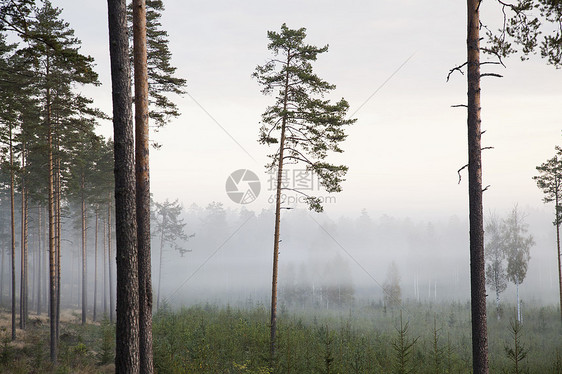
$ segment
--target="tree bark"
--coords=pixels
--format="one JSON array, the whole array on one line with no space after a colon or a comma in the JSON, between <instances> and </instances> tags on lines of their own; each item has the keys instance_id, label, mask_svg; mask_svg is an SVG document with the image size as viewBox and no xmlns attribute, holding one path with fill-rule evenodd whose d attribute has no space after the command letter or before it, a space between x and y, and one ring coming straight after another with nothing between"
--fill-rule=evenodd
<instances>
[{"instance_id":1,"label":"tree bark","mask_svg":"<svg viewBox=\"0 0 562 374\"><path fill-rule=\"evenodd\" d=\"M280 224L281 202L282 181L283 163L285 139L285 133L287 117L288 116L284 115L282 121L281 135L280 138L277 182L276 191L276 203L275 218L274 241L273 265L272 286L271 314L270 329L270 349L271 363L273 364L275 357L276 347L277 295L278 271L278 263L280 236ZM287 60L287 70L285 78L283 111L286 113L288 99L289 79L289 69L288 69L291 59L289 50Z\"/></svg>"},{"instance_id":2,"label":"tree bark","mask_svg":"<svg viewBox=\"0 0 562 374\"><path fill-rule=\"evenodd\" d=\"M103 245L103 309L104 317L108 319L108 297L107 293L108 289L108 280L107 282L108 274L108 270L107 261L108 257L107 250L107 242L106 240L107 236L106 232L107 226L104 221L103 224L103 241L102 239Z\"/></svg>"},{"instance_id":3,"label":"tree bark","mask_svg":"<svg viewBox=\"0 0 562 374\"><path fill-rule=\"evenodd\" d=\"M94 246L94 290L93 313L93 321L97 321L97 304L98 282L98 217L98 206L96 206L95 217L95 223Z\"/></svg>"},{"instance_id":4,"label":"tree bark","mask_svg":"<svg viewBox=\"0 0 562 374\"><path fill-rule=\"evenodd\" d=\"M152 331L152 307L151 260L150 235L150 190L149 167L149 138L148 83L146 27L146 0L133 0L133 38L135 105L135 143L136 181L136 197L139 280L139 329L140 361L141 373L153 374Z\"/></svg>"},{"instance_id":5,"label":"tree bark","mask_svg":"<svg viewBox=\"0 0 562 374\"><path fill-rule=\"evenodd\" d=\"M55 317L56 321L56 340L58 345L60 334L61 295L61 271L62 267L61 258L62 224L61 213L61 179L60 170L61 162L59 157L57 156L55 160L55 195L54 193L56 203L55 207L56 229L56 241L55 245L56 251L56 313ZM56 142L57 155L60 153L59 138L56 138L57 144Z\"/></svg>"},{"instance_id":6,"label":"tree bark","mask_svg":"<svg viewBox=\"0 0 562 374\"><path fill-rule=\"evenodd\" d=\"M40 205L38 205L37 212L38 219L37 228L37 246L38 250L37 273L37 315L41 315L41 302L42 284L41 280L42 274L42 254L43 256L42 239L43 234L42 231L42 209Z\"/></svg>"},{"instance_id":7,"label":"tree bark","mask_svg":"<svg viewBox=\"0 0 562 374\"><path fill-rule=\"evenodd\" d=\"M13 141L12 126L10 123L9 128L9 151L10 173L10 191L11 213L11 285L11 296L12 300L11 305L11 317L12 321L11 339L16 340L16 273L15 256L16 252L15 247L15 215L14 213L15 209L14 205L15 201L14 194L14 180L13 157Z\"/></svg>"},{"instance_id":8,"label":"tree bark","mask_svg":"<svg viewBox=\"0 0 562 374\"><path fill-rule=\"evenodd\" d=\"M83 325L86 323L87 305L87 269L86 246L86 204L84 192L85 186L85 177L82 173L81 180L81 206L82 244L82 290L81 294L82 308L82 316L81 321Z\"/></svg>"},{"instance_id":9,"label":"tree bark","mask_svg":"<svg viewBox=\"0 0 562 374\"><path fill-rule=\"evenodd\" d=\"M115 373L139 373L139 297L137 235L134 162L134 142L132 116L132 100L130 86L130 68L128 54L127 19L126 0L108 0L108 9L112 86L114 138L115 172L115 187L117 283L117 309Z\"/></svg>"},{"instance_id":10,"label":"tree bark","mask_svg":"<svg viewBox=\"0 0 562 374\"><path fill-rule=\"evenodd\" d=\"M21 154L22 160L21 194L21 241L20 245L21 249L20 266L20 328L25 331L28 314L28 308L27 304L28 298L28 277L27 272L28 268L27 237L27 231L28 227L27 223L28 219L27 215L28 211L27 204L27 197L25 179L24 172L25 174L25 140L22 143L22 150Z\"/></svg>"},{"instance_id":11,"label":"tree bark","mask_svg":"<svg viewBox=\"0 0 562 374\"><path fill-rule=\"evenodd\" d=\"M482 188L481 130L480 103L480 59L479 30L480 26L479 13L480 0L467 0L467 39L468 87L468 121L469 195L470 249L471 297L472 329L473 372L479 374L488 374L488 354L486 308L485 269L483 215Z\"/></svg>"},{"instance_id":12,"label":"tree bark","mask_svg":"<svg viewBox=\"0 0 562 374\"><path fill-rule=\"evenodd\" d=\"M560 222L558 209L559 200L558 195L559 191L558 180L558 176L556 175L554 176L555 194L555 205L554 207L556 216L555 220L556 224L556 248L558 255L558 289L560 293L560 322L562 322L562 267L560 255Z\"/></svg>"},{"instance_id":13,"label":"tree bark","mask_svg":"<svg viewBox=\"0 0 562 374\"><path fill-rule=\"evenodd\" d=\"M113 324L114 318L115 307L114 298L113 275L113 267L112 242L112 238L111 234L112 232L112 228L111 201L108 204L108 221L107 226L108 234L107 232L108 258L108 264L109 298L109 319Z\"/></svg>"},{"instance_id":14,"label":"tree bark","mask_svg":"<svg viewBox=\"0 0 562 374\"><path fill-rule=\"evenodd\" d=\"M49 298L50 302L49 306L50 330L50 358L52 363L56 365L57 355L57 336L56 331L57 297L56 258L55 237L56 233L55 226L55 205L54 182L55 184L53 152L53 133L51 117L50 88L47 88L47 108L48 142L48 210L49 232ZM49 68L48 64L49 60L47 58L47 73Z\"/></svg>"}]
</instances>

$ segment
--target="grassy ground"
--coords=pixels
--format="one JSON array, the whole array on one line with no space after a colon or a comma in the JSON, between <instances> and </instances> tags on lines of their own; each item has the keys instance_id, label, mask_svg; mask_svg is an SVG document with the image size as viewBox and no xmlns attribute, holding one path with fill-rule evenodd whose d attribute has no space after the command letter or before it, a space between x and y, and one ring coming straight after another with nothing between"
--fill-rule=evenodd
<instances>
[{"instance_id":1,"label":"grassy ground","mask_svg":"<svg viewBox=\"0 0 562 374\"><path fill-rule=\"evenodd\" d=\"M279 325L277 355L270 366L269 345L268 308L259 304L243 309L205 305L173 311L165 307L154 317L154 362L158 373L293 373L297 374L316 373L471 373L470 311L468 304L453 303L444 305L410 304L401 309L385 310L381 305L357 305L352 308L335 310L281 310L278 320ZM50 365L48 343L49 326L46 318L31 316L26 332L19 330L16 342L11 342L9 313L0 313L0 373L113 373L114 327L106 322L81 325L78 314L67 311L62 316L58 362L56 367ZM508 311L499 322L490 306L489 325L490 373L513 373L562 374L562 330L558 308L552 307L527 308L522 326L516 326ZM514 336L514 325L516 329L517 343Z\"/></svg>"}]
</instances>

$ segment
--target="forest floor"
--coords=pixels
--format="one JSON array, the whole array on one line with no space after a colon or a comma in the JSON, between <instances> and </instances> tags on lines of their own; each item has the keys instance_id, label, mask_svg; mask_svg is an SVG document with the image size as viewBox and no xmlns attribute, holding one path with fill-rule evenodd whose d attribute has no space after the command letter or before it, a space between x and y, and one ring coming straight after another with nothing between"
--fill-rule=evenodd
<instances>
[{"instance_id":1,"label":"forest floor","mask_svg":"<svg viewBox=\"0 0 562 374\"><path fill-rule=\"evenodd\" d=\"M373 303L330 309L281 308L278 318L278 335L277 354L274 361L270 361L269 348L269 311L261 304L240 308L207 304L174 310L166 306L155 314L153 326L155 368L157 373L243 373L247 374L308 373L390 373L410 372L418 374L441 373L467 373L471 371L470 308L468 303L453 302L440 304L411 303L403 305L402 309L387 309ZM26 332L17 328L17 340L11 341L11 315L8 309L0 309L0 373L114 373L115 325L105 321L81 324L80 311L67 309L62 312L57 366L51 364L49 358L49 322L47 316L30 313ZM526 354L517 362L526 374L562 374L562 332L559 309L554 306L528 308L515 343L513 333L514 319L507 312L499 321L492 307L488 316L490 374L513 372L514 362L508 351L516 348ZM405 354L408 358L400 368L398 357ZM510 311L512 306L506 306L505 310Z\"/></svg>"},{"instance_id":2,"label":"forest floor","mask_svg":"<svg viewBox=\"0 0 562 374\"><path fill-rule=\"evenodd\" d=\"M46 313L39 315L30 312L25 331L19 328L19 312L16 318L16 340L11 340L11 310L0 309L0 373L42 373L74 373L78 374L101 373L113 373L114 329L108 322L94 322L89 319L85 325L81 325L80 310L66 309L61 311L60 324L60 335L58 351L58 362L56 366L49 361L49 338L50 330L49 319Z\"/></svg>"}]
</instances>

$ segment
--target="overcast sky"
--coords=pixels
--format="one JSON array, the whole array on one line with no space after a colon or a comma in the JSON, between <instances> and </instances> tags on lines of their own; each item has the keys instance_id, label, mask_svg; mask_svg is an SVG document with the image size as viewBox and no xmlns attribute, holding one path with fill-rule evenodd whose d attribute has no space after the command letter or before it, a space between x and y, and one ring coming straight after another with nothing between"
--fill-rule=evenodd
<instances>
[{"instance_id":1,"label":"overcast sky","mask_svg":"<svg viewBox=\"0 0 562 374\"><path fill-rule=\"evenodd\" d=\"M465 61L466 11L464 3L447 0L435 0L430 3L411 0L342 2L338 1L190 1L168 0L162 22L170 37L170 45L178 75L187 79L189 94L177 99L182 115L152 137L164 147L151 153L151 188L157 200L179 198L186 206L195 203L205 205L212 201L222 202L229 207L239 207L226 196L225 183L229 174L238 169L250 169L260 176L262 187L260 197L246 208L257 210L271 206L268 199L271 195L265 172L266 155L275 151L257 143L260 115L274 98L261 96L260 88L251 75L256 66L269 58L266 31L279 29L285 21L290 28L307 27L309 43L319 45L330 44L330 49L314 64L317 74L337 87L332 98L346 97L357 119L343 145L344 153L332 159L350 166L342 192L324 208L329 213L355 215L364 207L374 216L382 214L417 217L467 216L467 177L458 185L457 170L467 162L466 110L450 106L466 102L466 77L456 73L447 84L447 71ZM482 93L483 145L496 147L484 152L484 185L492 185L485 195L485 210L505 211L516 203L523 207L542 207L541 194L532 180L536 166L553 156L555 144L560 144L562 88L562 73L538 58L522 63L517 56L507 60L507 67L490 70L504 75L503 79L483 78ZM107 24L107 5L105 1L53 0L83 43L83 52L95 58L102 87L82 89L106 112L111 113ZM498 24L501 14L491 3L483 11L483 21ZM108 122L99 129L101 133L111 137L111 126Z\"/></svg>"}]
</instances>

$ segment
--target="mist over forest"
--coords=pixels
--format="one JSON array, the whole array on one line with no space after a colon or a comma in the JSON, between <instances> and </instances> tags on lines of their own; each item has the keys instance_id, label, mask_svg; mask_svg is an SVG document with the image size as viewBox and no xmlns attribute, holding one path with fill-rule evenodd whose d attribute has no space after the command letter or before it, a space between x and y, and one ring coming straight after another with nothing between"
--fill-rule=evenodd
<instances>
[{"instance_id":1,"label":"mist over forest","mask_svg":"<svg viewBox=\"0 0 562 374\"><path fill-rule=\"evenodd\" d=\"M333 287L351 287L353 299L377 303L382 302L383 294L382 288L391 262L395 262L399 272L403 299L413 301L468 301L470 296L467 218L452 216L430 222L390 216L371 217L366 209L353 216L337 216L332 218L298 209L283 212L280 252L280 298L287 304L294 304L290 289L301 287L307 288L316 295L305 302L320 307L329 307L331 303L321 302L322 289ZM196 235L180 245L193 251L182 256L168 247L164 250L162 292L172 305L212 302L239 304L249 300L266 302L270 291L271 263L270 249L272 244L274 216L272 210L224 209L220 203L214 202L205 206L193 204L185 208L183 213L187 233ZM520 291L523 303L544 304L556 303L557 298L557 285L555 233L551 218L544 209L526 209L527 222L536 244L532 249L528 273ZM514 302L514 286L510 285L502 297L503 301ZM153 245L153 267L156 280L158 265L158 245Z\"/></svg>"}]
</instances>

